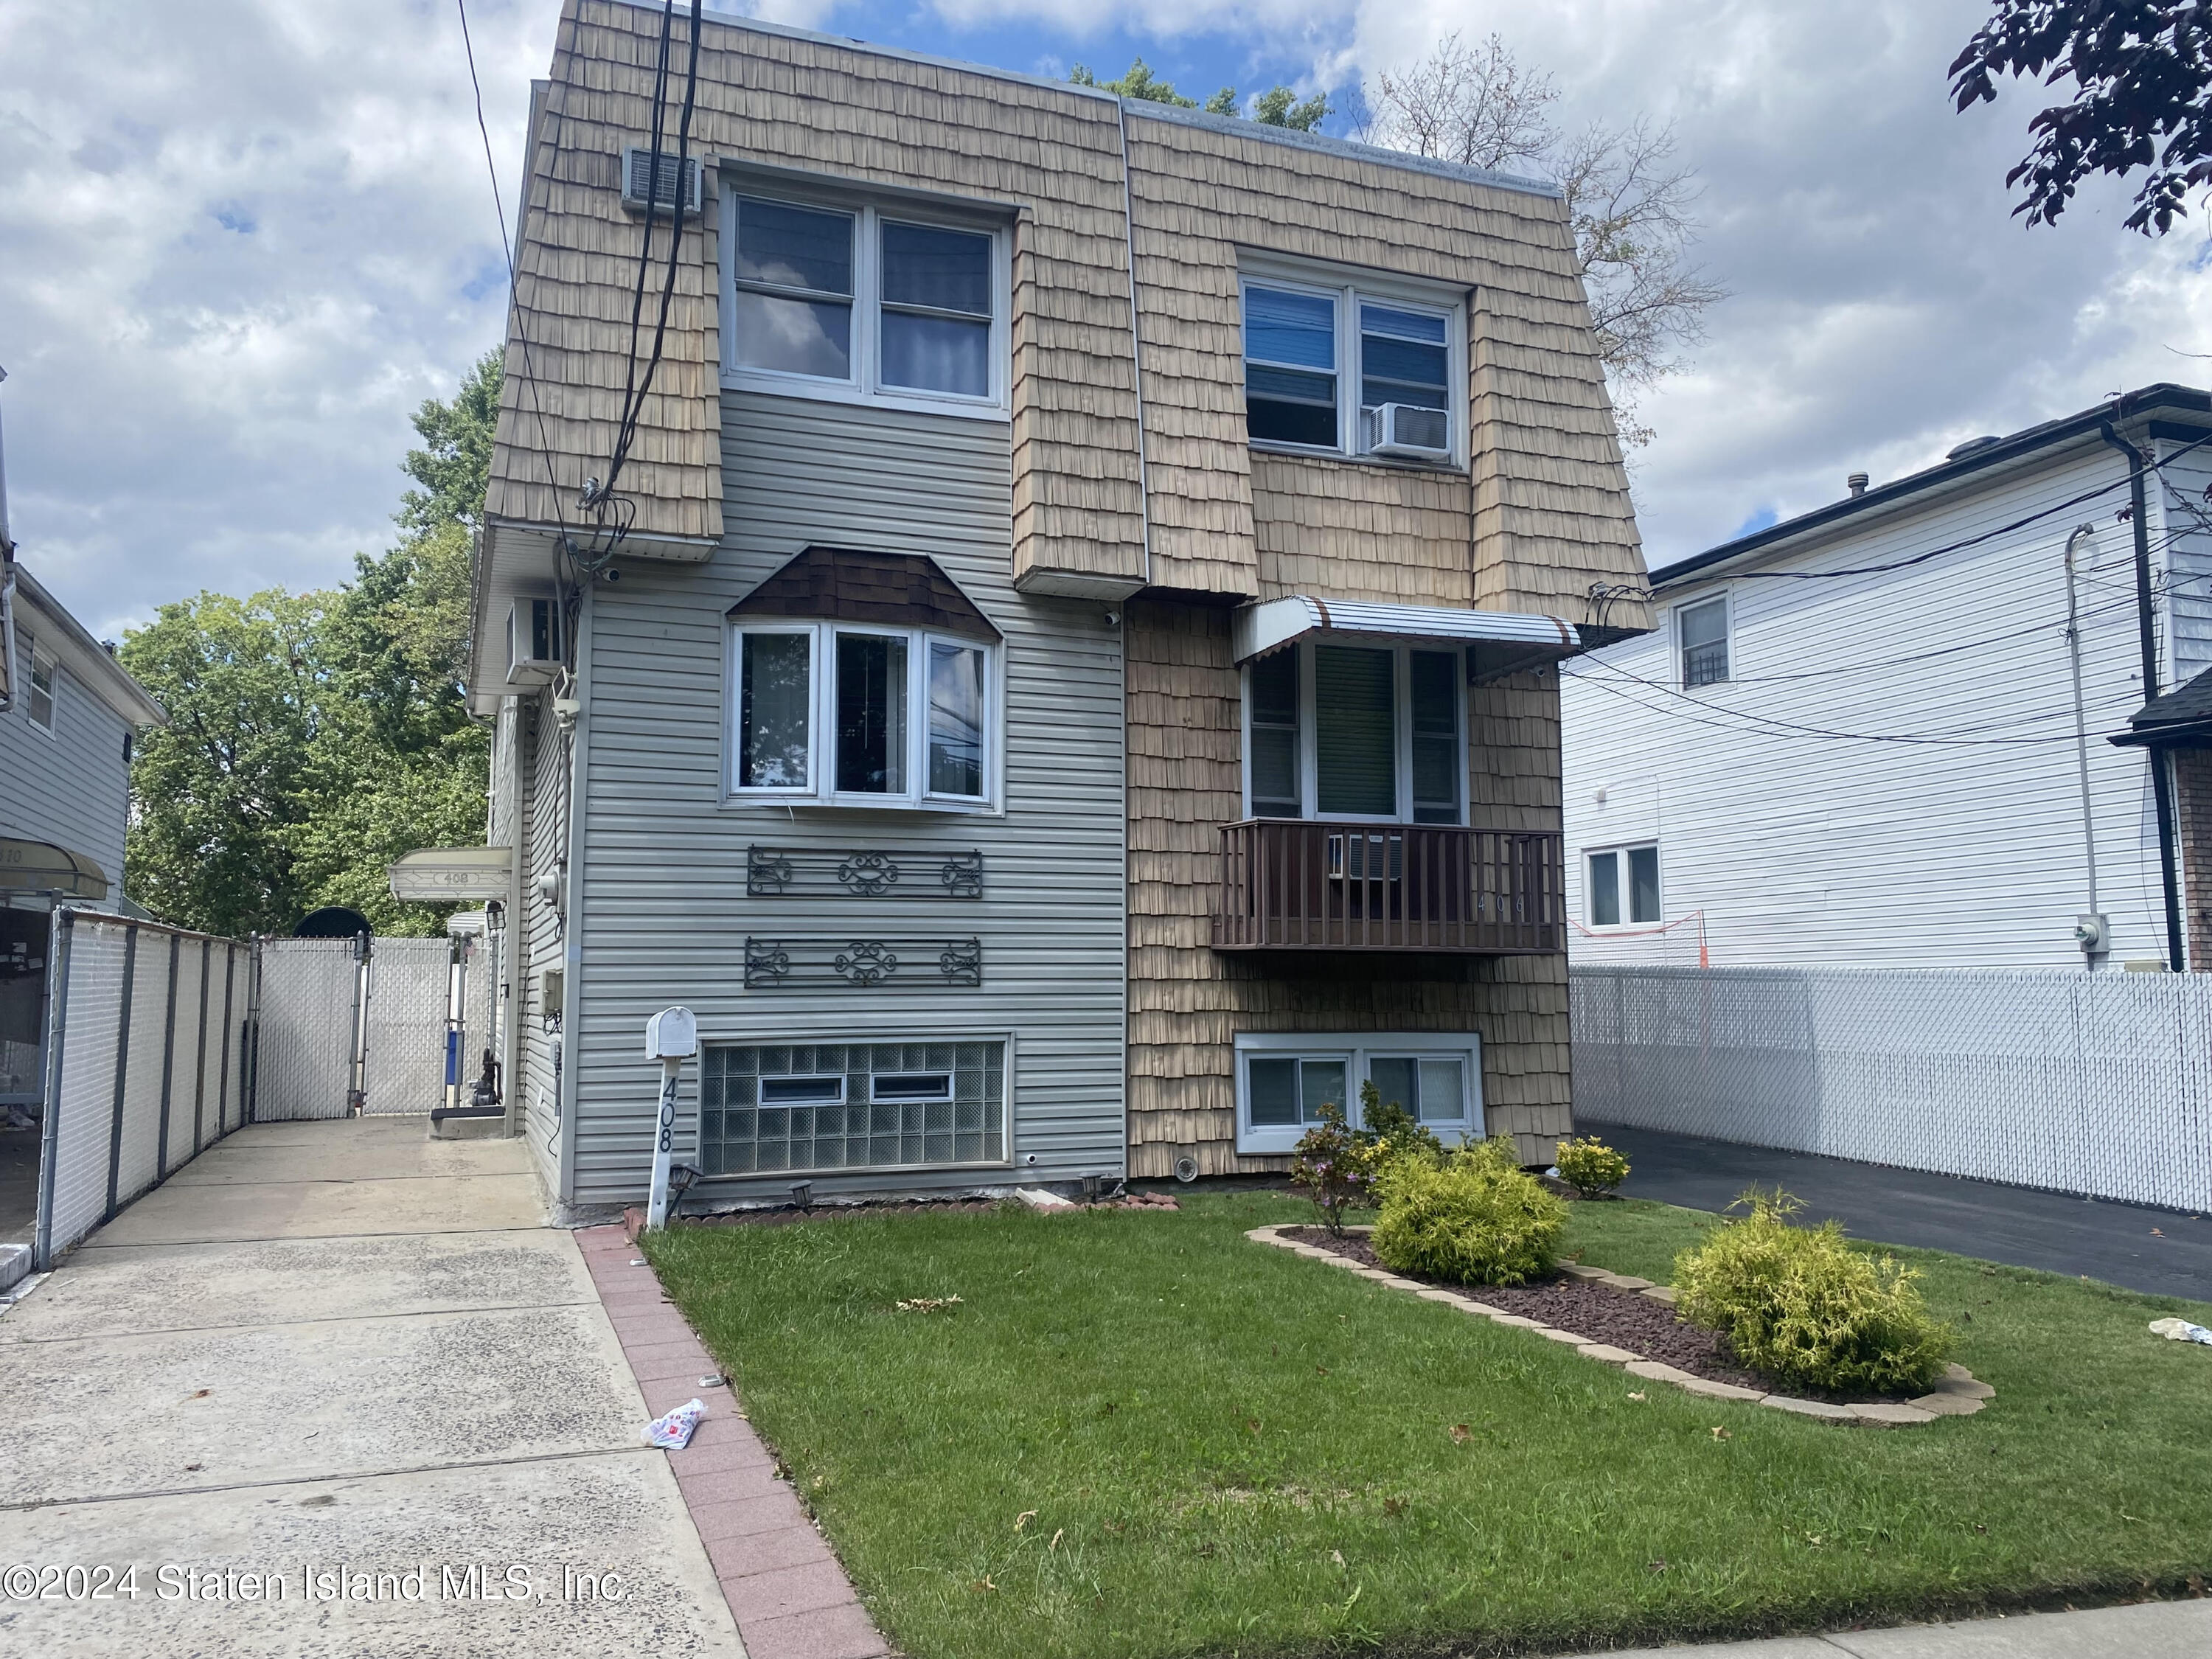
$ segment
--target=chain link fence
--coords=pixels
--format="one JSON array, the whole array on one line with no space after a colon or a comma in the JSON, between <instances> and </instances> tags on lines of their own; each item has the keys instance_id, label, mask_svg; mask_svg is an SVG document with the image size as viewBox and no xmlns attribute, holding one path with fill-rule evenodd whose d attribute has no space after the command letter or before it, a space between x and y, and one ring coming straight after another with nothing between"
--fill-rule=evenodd
<instances>
[{"instance_id":1,"label":"chain link fence","mask_svg":"<svg viewBox=\"0 0 2212 1659\"><path fill-rule=\"evenodd\" d=\"M51 1021L46 1057L40 1180L33 1262L40 1268L246 1120L256 956L250 944L100 914L64 909L55 917Z\"/></svg>"},{"instance_id":2,"label":"chain link fence","mask_svg":"<svg viewBox=\"0 0 2212 1659\"><path fill-rule=\"evenodd\" d=\"M1576 1118L2186 1210L2212 1209L2212 975L1978 969L1572 968L1571 975Z\"/></svg>"}]
</instances>

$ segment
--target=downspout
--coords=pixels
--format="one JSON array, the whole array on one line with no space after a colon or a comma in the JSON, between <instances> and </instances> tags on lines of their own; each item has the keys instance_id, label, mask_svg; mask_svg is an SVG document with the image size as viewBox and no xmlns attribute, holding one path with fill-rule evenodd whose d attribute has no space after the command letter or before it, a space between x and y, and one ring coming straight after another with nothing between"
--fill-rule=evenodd
<instances>
[{"instance_id":1,"label":"downspout","mask_svg":"<svg viewBox=\"0 0 2212 1659\"><path fill-rule=\"evenodd\" d=\"M583 1028L585 889L591 696L592 612L594 584L586 580L580 592L574 631L570 641L575 664L569 695L576 705L570 738L563 830L567 842L558 911L564 975L562 1018L561 1128L557 1163L556 1196L564 1206L575 1203Z\"/></svg>"},{"instance_id":2,"label":"downspout","mask_svg":"<svg viewBox=\"0 0 2212 1659\"><path fill-rule=\"evenodd\" d=\"M2107 949L2106 927L2100 908L2093 804L2087 754L2087 727L2076 592L2075 550L2081 540L2094 536L2094 526L2085 523L2069 534L2063 558L2067 599L2067 638L2069 653L2075 718L2077 765L2086 860L2087 914L2076 928L2087 969L2094 971Z\"/></svg>"},{"instance_id":3,"label":"downspout","mask_svg":"<svg viewBox=\"0 0 2212 1659\"><path fill-rule=\"evenodd\" d=\"M2125 455L2130 464L2130 514L2133 526L2141 671L2145 703L2160 695L2155 616L2152 584L2145 478L2150 460L2145 453L2118 434L2110 417L2099 421L2099 434L2105 443ZM2173 972L2185 971L2182 906L2175 866L2176 832L2168 755L2160 748L2148 753L2160 841L2161 882L2166 920L2167 967Z\"/></svg>"}]
</instances>

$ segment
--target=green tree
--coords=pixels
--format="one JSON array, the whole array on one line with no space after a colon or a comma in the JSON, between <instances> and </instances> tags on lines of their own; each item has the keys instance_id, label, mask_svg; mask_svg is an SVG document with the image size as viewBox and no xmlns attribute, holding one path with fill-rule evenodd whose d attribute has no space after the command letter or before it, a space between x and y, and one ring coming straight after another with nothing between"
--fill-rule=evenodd
<instances>
[{"instance_id":1,"label":"green tree","mask_svg":"<svg viewBox=\"0 0 2212 1659\"><path fill-rule=\"evenodd\" d=\"M1097 88L1121 96L1186 108L1200 108L1197 100L1180 94L1171 83L1158 79L1139 57L1122 78L1100 82L1091 70L1079 64L1072 70L1068 80L1074 84ZM1301 101L1291 89L1279 84L1255 97L1251 118L1261 124L1311 131L1334 111L1324 94L1319 93ZM1235 118L1242 113L1237 95L1232 88L1224 87L1206 100L1202 107L1210 113Z\"/></svg>"},{"instance_id":2,"label":"green tree","mask_svg":"<svg viewBox=\"0 0 2212 1659\"><path fill-rule=\"evenodd\" d=\"M242 600L210 593L162 608L153 624L127 635L121 659L171 713L171 726L148 735L134 760L127 884L131 896L166 919L219 933L287 932L306 911L330 903L352 907L385 933L437 933L452 908L398 904L389 893L386 866L422 846L477 844L484 835L489 732L469 717L466 697L471 535L482 515L500 381L496 351L469 370L453 401L428 400L412 419L423 442L401 462L415 485L402 498L399 544L379 557L357 554L356 580L334 591L293 596L276 589Z\"/></svg>"}]
</instances>

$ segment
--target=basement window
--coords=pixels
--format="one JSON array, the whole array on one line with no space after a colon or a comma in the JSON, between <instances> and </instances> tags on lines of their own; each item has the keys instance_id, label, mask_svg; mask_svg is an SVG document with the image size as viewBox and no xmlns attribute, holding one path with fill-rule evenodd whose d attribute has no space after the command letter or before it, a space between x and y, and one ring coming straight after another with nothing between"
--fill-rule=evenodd
<instances>
[{"instance_id":1,"label":"basement window","mask_svg":"<svg viewBox=\"0 0 2212 1659\"><path fill-rule=\"evenodd\" d=\"M1481 1121L1480 1036L1473 1033L1241 1034L1237 1039L1237 1149L1243 1153L1287 1153L1307 1130L1322 1121L1325 1105L1341 1107L1350 1126L1362 1127L1361 1085L1371 1082L1382 1102L1403 1107L1448 1142L1480 1134Z\"/></svg>"},{"instance_id":2,"label":"basement window","mask_svg":"<svg viewBox=\"0 0 2212 1659\"><path fill-rule=\"evenodd\" d=\"M739 1176L1006 1164L1007 1042L1000 1037L893 1042L843 1042L707 1045L702 1054L699 1157L710 1176Z\"/></svg>"}]
</instances>

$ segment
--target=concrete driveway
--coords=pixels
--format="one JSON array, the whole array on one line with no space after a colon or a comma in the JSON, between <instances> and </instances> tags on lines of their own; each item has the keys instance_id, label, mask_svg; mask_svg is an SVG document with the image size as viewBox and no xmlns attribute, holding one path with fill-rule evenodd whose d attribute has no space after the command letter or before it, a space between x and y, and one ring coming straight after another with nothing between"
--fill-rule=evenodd
<instances>
[{"instance_id":1,"label":"concrete driveway","mask_svg":"<svg viewBox=\"0 0 2212 1659\"><path fill-rule=\"evenodd\" d=\"M375 1654L744 1655L736 1630L665 1455L639 1444L646 1406L571 1234L545 1228L538 1185L520 1141L431 1142L420 1117L252 1126L211 1149L92 1238L0 1323L0 1651L63 1655L360 1656ZM63 1570L36 1599L22 1599L22 1567Z\"/></svg>"}]
</instances>

